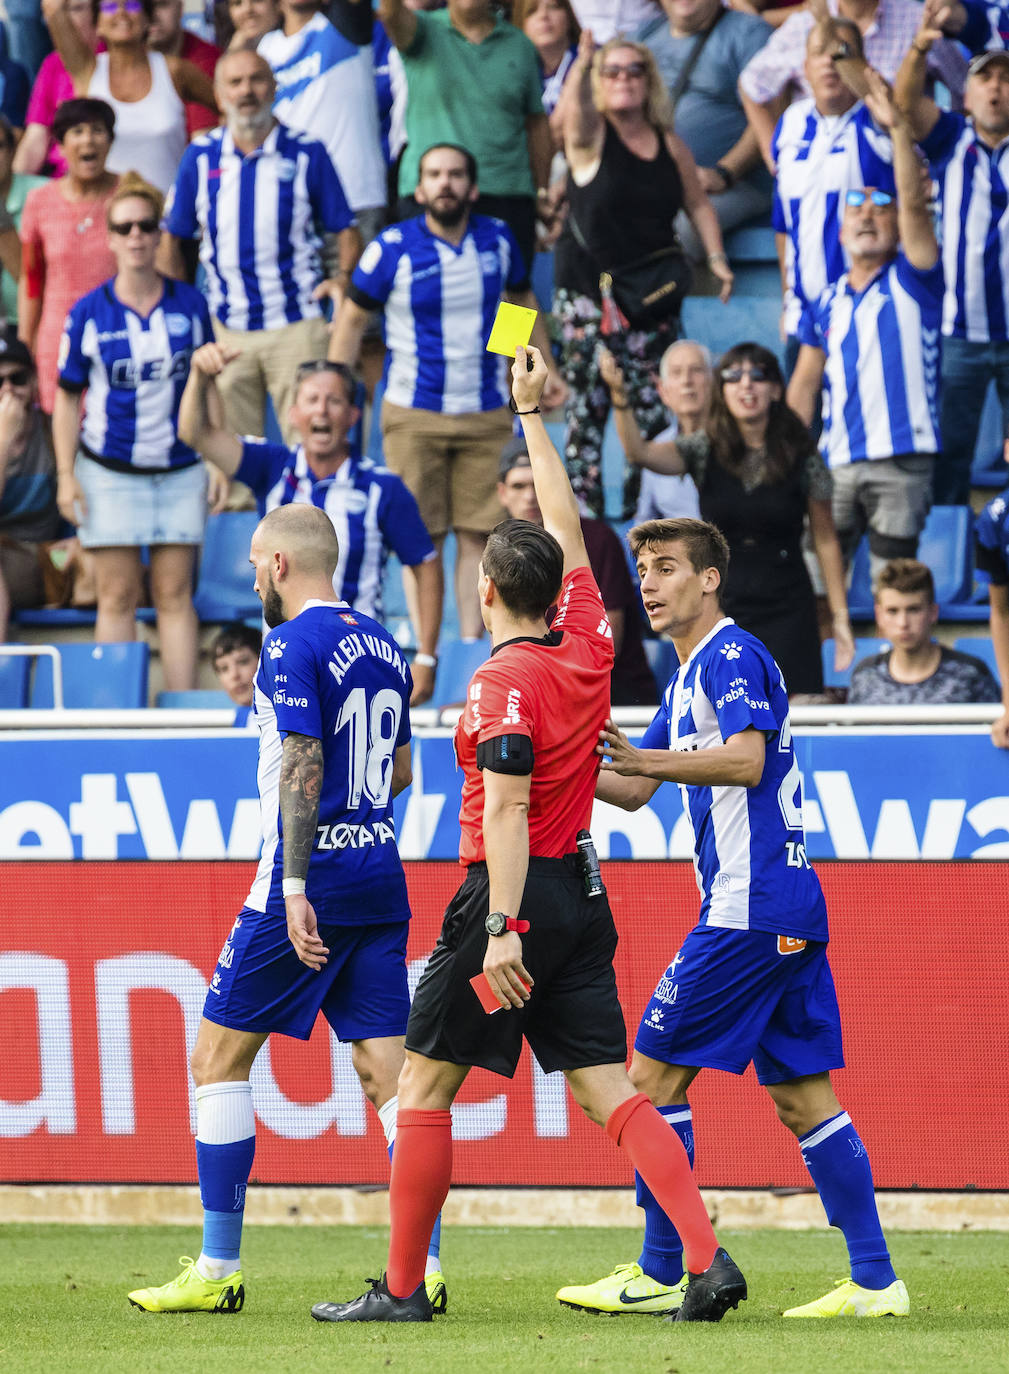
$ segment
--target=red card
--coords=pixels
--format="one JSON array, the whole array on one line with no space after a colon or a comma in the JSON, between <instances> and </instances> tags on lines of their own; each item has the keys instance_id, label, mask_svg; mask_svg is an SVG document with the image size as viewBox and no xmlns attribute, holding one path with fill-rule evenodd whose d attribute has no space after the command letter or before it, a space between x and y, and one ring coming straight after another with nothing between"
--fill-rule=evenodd
<instances>
[{"instance_id":1,"label":"red card","mask_svg":"<svg viewBox=\"0 0 1009 1374\"><path fill-rule=\"evenodd\" d=\"M504 1009L499 1002L485 975L482 971L469 980L472 987L485 1013L489 1015ZM528 986L523 983L523 987L528 991Z\"/></svg>"}]
</instances>

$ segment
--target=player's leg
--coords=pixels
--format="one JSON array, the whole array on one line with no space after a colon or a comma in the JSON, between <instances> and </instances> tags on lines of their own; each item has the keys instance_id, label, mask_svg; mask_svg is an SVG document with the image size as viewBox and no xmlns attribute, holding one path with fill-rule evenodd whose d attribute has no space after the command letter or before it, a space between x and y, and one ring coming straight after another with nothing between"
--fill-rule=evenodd
<instances>
[{"instance_id":1,"label":"player's leg","mask_svg":"<svg viewBox=\"0 0 1009 1374\"><path fill-rule=\"evenodd\" d=\"M131 1304L149 1312L180 1312L187 1311L238 1312L245 1302L240 1253L246 1190L255 1151L255 1127L249 1078L253 1062L267 1036L217 1025L205 1018L201 1021L190 1063L196 1088L196 1149L201 1200L204 1211L202 1252L195 1261L186 1261L181 1275L161 1287L136 1290L128 1295Z\"/></svg>"},{"instance_id":2,"label":"player's leg","mask_svg":"<svg viewBox=\"0 0 1009 1374\"><path fill-rule=\"evenodd\" d=\"M576 1100L589 1117L598 1123L625 1153L675 1226L682 1239L689 1277L682 1305L672 1319L716 1321L747 1296L745 1279L724 1249L720 1247L694 1180L687 1152L643 1092L637 1093L621 1063L567 1070L566 1077Z\"/></svg>"},{"instance_id":3,"label":"player's leg","mask_svg":"<svg viewBox=\"0 0 1009 1374\"><path fill-rule=\"evenodd\" d=\"M648 1315L675 1311L682 1302L687 1281L683 1261L683 1243L675 1227L639 1173L635 1174L636 1198L645 1215L645 1232L642 1250L636 1262L619 1263L610 1274L591 1284L563 1286L555 1295L562 1305L595 1313ZM693 1123L686 1090L699 1070L695 1068L666 1064L635 1050L629 1070L630 1081L639 1092L644 1092L683 1145L692 1169L694 1160Z\"/></svg>"},{"instance_id":4,"label":"player's leg","mask_svg":"<svg viewBox=\"0 0 1009 1374\"><path fill-rule=\"evenodd\" d=\"M824 945L813 945L793 958L794 976L767 1026L754 1059L759 1079L769 1091L780 1119L797 1138L804 1162L821 1197L829 1223L842 1231L849 1253L851 1276L822 1298L785 1312L787 1317L809 1317L906 1315L909 1309L906 1288L895 1276L879 1220L868 1153L833 1091L828 1070L843 1066L839 1010Z\"/></svg>"}]
</instances>

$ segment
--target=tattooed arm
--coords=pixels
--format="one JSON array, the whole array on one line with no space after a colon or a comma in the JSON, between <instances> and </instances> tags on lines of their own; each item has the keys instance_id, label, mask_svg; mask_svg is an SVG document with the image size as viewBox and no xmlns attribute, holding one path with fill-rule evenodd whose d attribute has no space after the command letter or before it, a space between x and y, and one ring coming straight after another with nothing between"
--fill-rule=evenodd
<instances>
[{"instance_id":1,"label":"tattooed arm","mask_svg":"<svg viewBox=\"0 0 1009 1374\"><path fill-rule=\"evenodd\" d=\"M323 744L318 738L289 732L284 738L279 789L284 854L283 875L289 938L300 961L318 971L327 961L328 951L318 934L315 911L305 895L304 886L317 827L319 802L323 776ZM290 891L300 884L301 891Z\"/></svg>"}]
</instances>

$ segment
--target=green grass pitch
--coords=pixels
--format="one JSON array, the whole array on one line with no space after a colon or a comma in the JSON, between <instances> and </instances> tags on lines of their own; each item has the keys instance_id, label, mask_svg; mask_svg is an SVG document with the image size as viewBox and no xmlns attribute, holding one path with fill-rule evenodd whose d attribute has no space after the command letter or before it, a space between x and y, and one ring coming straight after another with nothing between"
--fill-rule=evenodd
<instances>
[{"instance_id":1,"label":"green grass pitch","mask_svg":"<svg viewBox=\"0 0 1009 1374\"><path fill-rule=\"evenodd\" d=\"M170 1279L179 1255L199 1251L199 1235L187 1227L0 1226L0 1369L14 1373L95 1374L271 1374L400 1370L404 1374L528 1374L533 1371L651 1374L822 1374L1005 1374L1009 1369L1009 1233L896 1233L890 1238L894 1260L911 1293L912 1315L906 1319L783 1322L781 1309L818 1296L846 1272L843 1242L835 1232L725 1231L720 1237L748 1275L750 1300L716 1326L671 1326L652 1316L594 1317L560 1308L552 1294L563 1283L591 1281L638 1252L639 1234L615 1229L445 1228L443 1251L449 1287L449 1313L431 1325L338 1327L310 1320L312 1301L353 1298L382 1266L387 1234L377 1229L248 1227L243 1257L247 1294L245 1310L236 1316L143 1314L126 1304L126 1291Z\"/></svg>"}]
</instances>

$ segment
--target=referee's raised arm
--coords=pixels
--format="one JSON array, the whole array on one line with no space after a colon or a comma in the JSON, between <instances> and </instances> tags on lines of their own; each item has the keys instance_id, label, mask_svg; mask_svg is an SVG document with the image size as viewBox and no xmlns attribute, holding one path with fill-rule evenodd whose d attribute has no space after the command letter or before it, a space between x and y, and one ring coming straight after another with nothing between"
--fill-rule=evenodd
<instances>
[{"instance_id":1,"label":"referee's raised arm","mask_svg":"<svg viewBox=\"0 0 1009 1374\"><path fill-rule=\"evenodd\" d=\"M538 407L548 375L546 364L541 351L531 346L516 348L516 360L512 367L512 395L515 411L520 418L533 476L536 496L545 529L556 538L564 553L564 574L579 566L589 566L589 560L581 530L579 510L564 464L547 433Z\"/></svg>"}]
</instances>

